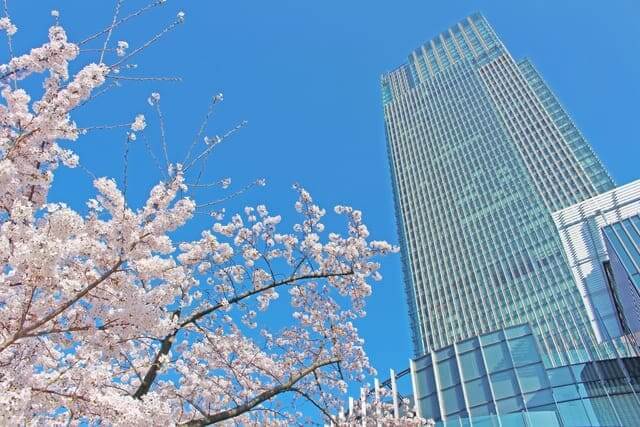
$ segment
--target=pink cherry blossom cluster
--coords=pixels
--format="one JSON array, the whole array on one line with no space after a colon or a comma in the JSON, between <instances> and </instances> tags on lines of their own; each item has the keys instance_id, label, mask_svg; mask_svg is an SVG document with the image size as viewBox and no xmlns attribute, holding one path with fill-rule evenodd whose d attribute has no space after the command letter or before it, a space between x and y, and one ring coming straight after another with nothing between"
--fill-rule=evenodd
<instances>
[{"instance_id":1,"label":"pink cherry blossom cluster","mask_svg":"<svg viewBox=\"0 0 640 427\"><path fill-rule=\"evenodd\" d=\"M354 322L364 315L372 280L380 280L378 257L398 250L385 242L371 241L360 211L338 206L334 211L345 218L346 233L326 232L322 221L326 213L303 188L295 186L298 196L295 208L301 220L285 232L282 218L261 205L212 224L205 224L198 240L176 241L174 232L194 219L197 203L189 197L185 168L179 164L170 165L170 177L154 186L142 207L132 208L113 178L96 178L94 184L96 196L87 202L87 212L80 212L48 197L58 166L77 167L80 158L62 143L82 136L70 115L102 85L111 68L102 62L85 64L71 77L68 64L80 54L78 46L68 41L62 26L50 27L48 42L0 66L3 103L0 107L0 405L0 425L100 422L109 425L204 425L219 422L253 425L287 425L302 418L297 405L314 405L329 419L341 402L349 380L360 381L373 371ZM44 93L36 102L15 84L33 73L43 75ZM268 309L290 314L289 321L281 324L270 320ZM143 131L148 124L141 114L130 125L131 133ZM13 35L16 27L3 17L0 28ZM125 56L128 43L120 41L115 49L118 56ZM154 92L148 102L157 106L160 96Z\"/></svg>"}]
</instances>

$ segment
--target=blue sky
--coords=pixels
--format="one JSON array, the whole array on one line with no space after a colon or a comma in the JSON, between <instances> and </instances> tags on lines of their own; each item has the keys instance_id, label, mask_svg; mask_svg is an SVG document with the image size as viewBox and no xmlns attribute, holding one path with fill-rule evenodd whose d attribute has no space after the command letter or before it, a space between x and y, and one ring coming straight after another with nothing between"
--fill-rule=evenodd
<instances>
[{"instance_id":1,"label":"blue sky","mask_svg":"<svg viewBox=\"0 0 640 427\"><path fill-rule=\"evenodd\" d=\"M246 118L249 126L218 150L206 171L210 180L230 175L237 187L262 176L268 180L268 187L251 192L230 204L229 210L248 204L265 202L279 212L290 213L295 195L290 189L293 182L301 182L325 208L348 203L362 210L374 238L397 242L379 91L379 75L401 64L412 49L473 11L483 12L516 58L527 56L532 60L590 142L619 185L638 178L637 166L640 150L637 129L640 93L640 59L637 54L640 43L640 3L634 0L590 1L438 1L410 0L244 1L168 1L166 5L114 35L114 40L127 40L133 48L165 25L181 9L186 12L186 23L144 53L137 62L136 75L181 76L182 83L132 83L110 94L76 116L81 125L128 122L139 112L152 116L145 100L151 91L161 91L171 156L178 160L189 145L207 107L211 95L223 91L226 99L217 111L208 134L220 133ZM383 261L385 279L376 287L368 309L369 316L360 325L367 349L376 367L386 376L388 368L405 369L411 350L399 255ZM17 53L45 39L50 9L58 9L73 41L109 24L113 1L9 0L13 20L19 27L14 47ZM123 132L94 133L76 146L85 165L96 174L121 176ZM63 171L52 197L80 204L91 194L87 178L79 171ZM158 175L139 143L132 155L131 195L139 198ZM147 2L139 0L125 1L127 11ZM221 194L202 196L213 200Z\"/></svg>"}]
</instances>

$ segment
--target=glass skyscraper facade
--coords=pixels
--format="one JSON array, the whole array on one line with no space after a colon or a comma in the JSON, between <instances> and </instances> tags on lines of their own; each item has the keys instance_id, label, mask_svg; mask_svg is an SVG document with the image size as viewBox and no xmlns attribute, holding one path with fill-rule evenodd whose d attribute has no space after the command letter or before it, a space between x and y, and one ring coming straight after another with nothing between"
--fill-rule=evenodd
<instances>
[{"instance_id":1,"label":"glass skyscraper facade","mask_svg":"<svg viewBox=\"0 0 640 427\"><path fill-rule=\"evenodd\" d=\"M599 342L592 329L582 299L566 261L551 213L614 188L613 181L546 83L529 60L515 60L483 16L475 13L411 52L407 63L382 76L381 82L386 131L405 272L405 283L416 356L430 353L472 337L523 323L530 324L541 350L541 358L547 368L621 356L625 349L614 342Z\"/></svg>"}]
</instances>

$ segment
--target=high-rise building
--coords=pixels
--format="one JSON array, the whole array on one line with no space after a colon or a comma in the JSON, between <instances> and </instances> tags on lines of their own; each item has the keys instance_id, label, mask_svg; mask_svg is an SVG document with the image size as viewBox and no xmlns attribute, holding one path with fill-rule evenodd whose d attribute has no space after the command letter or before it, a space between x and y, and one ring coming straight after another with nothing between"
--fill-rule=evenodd
<instances>
[{"instance_id":1,"label":"high-rise building","mask_svg":"<svg viewBox=\"0 0 640 427\"><path fill-rule=\"evenodd\" d=\"M405 282L416 356L427 354L472 337L524 323L530 324L546 368L622 356L626 347L615 341L600 342L591 325L591 320L567 262L551 213L614 188L612 180L560 103L529 60L515 60L484 17L475 13L411 52L407 63L381 77L382 93L389 155L405 271Z\"/></svg>"}]
</instances>

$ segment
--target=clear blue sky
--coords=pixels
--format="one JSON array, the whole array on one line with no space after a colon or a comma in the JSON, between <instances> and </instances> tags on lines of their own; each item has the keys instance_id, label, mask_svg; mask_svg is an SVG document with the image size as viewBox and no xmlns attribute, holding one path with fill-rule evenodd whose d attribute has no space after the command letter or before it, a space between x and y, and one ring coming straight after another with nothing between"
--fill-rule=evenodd
<instances>
[{"instance_id":1,"label":"clear blue sky","mask_svg":"<svg viewBox=\"0 0 640 427\"><path fill-rule=\"evenodd\" d=\"M230 175L237 186L261 176L270 182L266 188L249 193L232 206L264 202L287 214L295 196L290 189L292 182L301 182L326 208L338 204L352 204L362 210L375 238L397 242L379 89L379 75L401 64L413 48L472 12L480 11L488 18L514 56L531 58L620 185L640 177L637 168L640 150L637 130L640 94L640 4L637 0L587 1L495 1L353 0L299 1L188 1L169 0L165 6L115 35L114 40L126 39L133 48L184 8L187 23L146 52L138 62L137 75L182 76L183 83L131 83L77 116L80 125L129 122L138 111L152 116L145 101L151 90L161 91L171 148L176 160L190 142L213 93L224 92L225 99L208 133L215 134L246 118L250 125L216 153L206 173L211 179ZM383 377L389 368L404 369L411 351L399 256L384 261L385 279L376 288L368 309L369 316L360 325L371 358ZM50 9L60 9L62 22L75 41L109 23L114 1L9 0L13 18L20 29L16 37L17 53L45 38ZM121 170L122 133L97 133L78 146L84 164L98 175L119 175ZM79 202L91 193L82 172L64 172L53 196ZM139 144L133 155L133 195L140 196L157 174ZM129 10L146 1L128 0L124 6Z\"/></svg>"}]
</instances>

